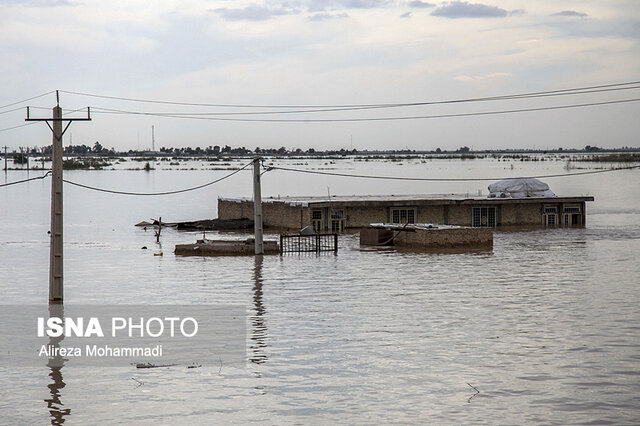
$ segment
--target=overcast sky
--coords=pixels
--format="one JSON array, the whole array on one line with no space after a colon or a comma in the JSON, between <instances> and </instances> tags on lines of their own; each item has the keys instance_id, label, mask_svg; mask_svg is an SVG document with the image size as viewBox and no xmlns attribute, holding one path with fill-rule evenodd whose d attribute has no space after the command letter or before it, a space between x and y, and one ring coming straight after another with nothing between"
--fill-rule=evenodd
<instances>
[{"instance_id":1,"label":"overcast sky","mask_svg":"<svg viewBox=\"0 0 640 426\"><path fill-rule=\"evenodd\" d=\"M463 2L368 0L209 1L203 0L127 1L67 0L0 0L0 106L57 89L110 96L195 103L261 105L334 105L420 102L532 92L640 80L640 2L636 0L560 0ZM454 149L464 145L474 148L542 148L598 146L640 146L640 101L616 105L492 116L346 123L233 122L93 113L93 122L74 122L65 136L65 144L100 144L118 149L150 148L151 126L155 125L156 147L224 145L254 147L393 149ZM390 117L437 115L640 98L640 89L593 95L343 112L222 117L277 119ZM127 102L61 93L61 105L65 111L88 106L147 112L265 112L265 108L195 107ZM50 131L43 122L0 133L0 146L41 146L51 142ZM8 112L27 103L0 109L0 129L24 124L25 109ZM27 102L34 107L54 107L56 98L52 94ZM50 116L51 110L33 110L32 115Z\"/></svg>"}]
</instances>

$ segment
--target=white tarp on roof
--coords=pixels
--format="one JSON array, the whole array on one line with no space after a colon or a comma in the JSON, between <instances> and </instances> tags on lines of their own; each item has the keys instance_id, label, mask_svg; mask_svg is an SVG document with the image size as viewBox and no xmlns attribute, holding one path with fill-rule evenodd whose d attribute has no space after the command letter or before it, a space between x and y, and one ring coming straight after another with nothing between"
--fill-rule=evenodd
<instances>
[{"instance_id":1,"label":"white tarp on roof","mask_svg":"<svg viewBox=\"0 0 640 426\"><path fill-rule=\"evenodd\" d=\"M546 197L555 197L556 195L551 191L546 183L534 178L513 178L499 181L489 185L489 197L508 198Z\"/></svg>"}]
</instances>

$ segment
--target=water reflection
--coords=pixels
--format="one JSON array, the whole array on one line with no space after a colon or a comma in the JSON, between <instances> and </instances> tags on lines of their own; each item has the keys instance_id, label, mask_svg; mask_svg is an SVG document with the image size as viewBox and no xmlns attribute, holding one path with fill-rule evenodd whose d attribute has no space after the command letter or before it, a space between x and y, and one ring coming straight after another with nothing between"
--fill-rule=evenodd
<instances>
[{"instance_id":1,"label":"water reflection","mask_svg":"<svg viewBox=\"0 0 640 426\"><path fill-rule=\"evenodd\" d=\"M250 346L252 353L250 358L251 362L258 364L264 363L268 358L265 352L266 345L267 329L264 318L265 310L262 299L263 295L263 279L262 275L263 263L263 256L255 255L254 272L253 303L255 312L251 319L252 325L252 333L251 338L252 342Z\"/></svg>"},{"instance_id":2,"label":"water reflection","mask_svg":"<svg viewBox=\"0 0 640 426\"><path fill-rule=\"evenodd\" d=\"M61 425L66 421L65 416L70 415L71 409L67 408L63 408L64 405L61 400L61 391L66 385L63 379L62 370L66 359L59 355L60 344L64 338L64 333L59 337L49 337L49 348L55 350L54 355L48 359L47 366L50 370L49 376L52 381L48 386L51 397L43 400L45 401L49 410L52 425ZM49 317L55 317L64 318L64 309L63 305L49 305Z\"/></svg>"}]
</instances>

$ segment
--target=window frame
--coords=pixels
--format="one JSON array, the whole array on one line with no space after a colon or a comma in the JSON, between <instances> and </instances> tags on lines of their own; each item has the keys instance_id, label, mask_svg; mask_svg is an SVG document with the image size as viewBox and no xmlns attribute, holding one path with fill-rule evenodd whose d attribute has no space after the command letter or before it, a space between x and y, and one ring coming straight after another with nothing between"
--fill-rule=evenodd
<instances>
[{"instance_id":1,"label":"window frame","mask_svg":"<svg viewBox=\"0 0 640 426\"><path fill-rule=\"evenodd\" d=\"M398 224L415 224L417 216L417 207L394 206L396 207L390 207L389 212L389 223ZM407 221L403 221L404 218Z\"/></svg>"},{"instance_id":2,"label":"window frame","mask_svg":"<svg viewBox=\"0 0 640 426\"><path fill-rule=\"evenodd\" d=\"M490 205L481 205L477 206L472 206L471 211L471 227L480 227L493 228L497 227L498 220L497 219L498 210L496 206ZM486 216L486 224L482 220ZM483 217L483 211L483 209L485 214Z\"/></svg>"}]
</instances>

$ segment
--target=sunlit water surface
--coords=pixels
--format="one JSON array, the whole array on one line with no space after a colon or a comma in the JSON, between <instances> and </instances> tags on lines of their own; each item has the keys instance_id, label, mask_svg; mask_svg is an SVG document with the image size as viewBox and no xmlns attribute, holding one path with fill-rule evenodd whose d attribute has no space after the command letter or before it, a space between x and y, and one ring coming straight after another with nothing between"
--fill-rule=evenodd
<instances>
[{"instance_id":1,"label":"sunlit water surface","mask_svg":"<svg viewBox=\"0 0 640 426\"><path fill-rule=\"evenodd\" d=\"M221 183L193 192L168 197L132 197L107 194L65 185L65 295L67 304L241 304L247 311L247 360L243 365L204 365L196 370L182 367L142 370L127 366L120 368L22 368L0 366L0 408L3 423L27 424L65 421L69 424L142 423L155 424L272 423L566 423L630 424L640 420L640 199L639 170L545 180L558 195L593 195L597 201L589 203L586 229L545 229L495 233L493 251L448 254L403 253L392 250L361 250L356 235L341 236L339 254L217 258L177 257L172 254L175 243L190 243L203 234L165 229L158 247L152 231L132 226L139 221L162 216L165 221L189 220L215 217L218 196L251 196L251 172L242 172ZM43 304L47 301L49 205L50 179L0 189L0 288L4 304ZM276 160L291 167L368 174L433 177L498 177L565 173L564 161L525 162L485 160L387 161ZM360 180L269 171L263 177L263 196L346 194L476 193L491 182L439 183ZM151 172L127 170L141 164L130 162L118 165L119 170L64 172L67 179L99 187L142 192L178 189L211 181L230 172L200 160L171 169L160 161ZM0 172L0 183L26 178L26 171ZM236 238L237 234L209 233L208 238ZM233 168L246 162L238 160L223 166ZM29 178L43 173L30 171Z\"/></svg>"}]
</instances>

